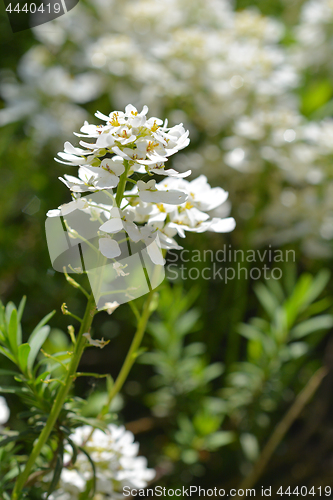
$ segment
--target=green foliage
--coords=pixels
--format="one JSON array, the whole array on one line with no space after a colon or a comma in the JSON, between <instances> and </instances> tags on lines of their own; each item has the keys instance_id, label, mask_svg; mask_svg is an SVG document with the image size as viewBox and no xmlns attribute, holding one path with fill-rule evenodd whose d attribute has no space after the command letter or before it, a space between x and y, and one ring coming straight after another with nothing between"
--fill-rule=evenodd
<instances>
[{"instance_id":1,"label":"green foliage","mask_svg":"<svg viewBox=\"0 0 333 500\"><path fill-rule=\"evenodd\" d=\"M224 404L217 398L209 397L212 387L212 382L220 377L223 372L223 364L219 362L210 364L205 354L206 348L203 342L191 342L188 337L192 333L200 329L200 311L192 307L194 302L198 298L199 288L193 288L186 294L181 285L172 287L166 283L160 291L160 297L155 320L150 322L148 328L152 341L152 350L142 355L139 362L153 366L156 374L150 381L156 391L147 395L145 399L155 415L159 417L176 419L178 428L170 433L170 441L165 447L165 453L173 460L181 459L185 464L192 464L200 460L201 452L210 452L228 444L234 440L234 433L220 430L224 415Z\"/></svg>"},{"instance_id":2,"label":"green foliage","mask_svg":"<svg viewBox=\"0 0 333 500\"><path fill-rule=\"evenodd\" d=\"M147 396L148 403L153 407L153 411L159 415L172 413L173 409L180 404L184 395L190 395L191 400L196 401L198 394L203 395L209 391L209 383L220 376L224 370L221 363L209 364L203 355L206 349L204 344L200 342L192 342L187 345L185 340L188 335L200 328L200 312L194 308L190 309L198 294L198 289L193 288L188 294L184 294L182 286L172 287L166 284L161 290L159 304L157 310L158 319L149 323L148 329L153 341L153 347L151 351L142 355L139 362L154 366L157 373L150 381L156 390L151 394Z\"/></svg>"},{"instance_id":3,"label":"green foliage","mask_svg":"<svg viewBox=\"0 0 333 500\"><path fill-rule=\"evenodd\" d=\"M250 448L255 449L254 437L248 438L248 431L255 428L260 435L257 424L260 419L268 424L269 420L260 418L277 410L286 391L294 386L297 391L297 374L304 364L308 362L313 348L322 339L325 332L333 326L333 314L323 312L332 306L332 300L327 298L317 300L329 281L330 273L326 270L322 270L314 277L307 273L303 274L296 283L288 287L286 282L285 288L277 281L270 279L266 284L258 283L254 290L264 311L264 317L253 317L248 323L239 325L239 334L247 339L246 361L235 363L226 379L226 387L219 392L226 402L228 414L237 421L241 430L246 432L242 439L242 445L248 457L257 455Z\"/></svg>"},{"instance_id":4,"label":"green foliage","mask_svg":"<svg viewBox=\"0 0 333 500\"><path fill-rule=\"evenodd\" d=\"M0 465L0 495L6 495L19 472L19 466L17 460L24 462L26 458L22 450L28 450L43 428L56 394L61 384L61 378L50 378L55 374L59 377L66 369L66 363L69 359L68 353L58 353L53 356L40 352L50 334L51 328L46 324L54 316L54 311L45 316L33 330L27 341L23 343L21 320L25 304L25 296L17 309L11 301L5 306L0 302L0 353L8 359L13 367L9 369L1 369L0 375L15 381L17 385L9 385L5 384L0 387L0 392L4 394L13 394L19 397L28 409L20 414L21 421L25 424L20 431L0 430ZM62 466L60 462L63 451L63 432L60 428L55 430L57 445L58 458L51 489L57 485ZM42 459L47 463L45 455ZM65 355L68 359L63 359Z\"/></svg>"},{"instance_id":5,"label":"green foliage","mask_svg":"<svg viewBox=\"0 0 333 500\"><path fill-rule=\"evenodd\" d=\"M18 308L10 301L6 307L0 302L0 353L8 359L13 365L11 369L2 369L0 375L12 378L18 385L1 385L0 392L6 394L14 394L19 397L28 409L19 416L25 420L27 425L19 432L3 430L0 441L1 457L1 465L0 494L5 495L6 490L19 472L18 464L13 464L13 460L22 460L25 455L13 456L21 449L24 442L32 444L33 440L38 436L42 429L47 415L59 385L57 381L50 384L46 383L50 378L52 370L61 366L53 361L51 366L48 357L36 362L41 348L50 332L50 327L45 325L53 316L54 312L47 315L34 329L27 342L23 343L21 320L27 298L23 297Z\"/></svg>"}]
</instances>

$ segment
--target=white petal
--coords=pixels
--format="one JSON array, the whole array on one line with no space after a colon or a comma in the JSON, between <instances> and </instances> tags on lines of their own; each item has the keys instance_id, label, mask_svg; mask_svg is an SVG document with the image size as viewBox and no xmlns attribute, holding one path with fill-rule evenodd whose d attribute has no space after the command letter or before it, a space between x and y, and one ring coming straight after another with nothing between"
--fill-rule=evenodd
<instances>
[{"instance_id":1,"label":"white petal","mask_svg":"<svg viewBox=\"0 0 333 500\"><path fill-rule=\"evenodd\" d=\"M72 162L67 164L79 165L82 165L87 163L87 159L66 153L59 152L58 155L61 158L67 161ZM60 162L62 163L64 163L59 160L55 158L55 160Z\"/></svg>"},{"instance_id":2,"label":"white petal","mask_svg":"<svg viewBox=\"0 0 333 500\"><path fill-rule=\"evenodd\" d=\"M147 115L148 111L148 106L146 105L144 105L142 110L140 114L141 115Z\"/></svg>"},{"instance_id":3,"label":"white petal","mask_svg":"<svg viewBox=\"0 0 333 500\"><path fill-rule=\"evenodd\" d=\"M104 256L108 258L112 258L120 256L121 252L120 248L117 242L117 241L114 240L110 238L100 238L99 241L99 247L100 251Z\"/></svg>"},{"instance_id":4,"label":"white petal","mask_svg":"<svg viewBox=\"0 0 333 500\"><path fill-rule=\"evenodd\" d=\"M100 166L106 170L109 171L110 169L112 174L113 173L118 176L120 176L125 170L125 168L123 164L123 159L118 157L114 157L110 159L106 158L102 161Z\"/></svg>"},{"instance_id":5,"label":"white petal","mask_svg":"<svg viewBox=\"0 0 333 500\"><path fill-rule=\"evenodd\" d=\"M61 213L62 216L67 215L78 209L82 209L87 207L87 201L84 197L80 199L76 200L63 205L60 207Z\"/></svg>"},{"instance_id":6,"label":"white petal","mask_svg":"<svg viewBox=\"0 0 333 500\"><path fill-rule=\"evenodd\" d=\"M129 104L125 107L125 111L126 115L131 115L133 111L133 114L136 114L137 113L137 109L131 104Z\"/></svg>"},{"instance_id":7,"label":"white petal","mask_svg":"<svg viewBox=\"0 0 333 500\"><path fill-rule=\"evenodd\" d=\"M139 192L139 196L142 201L150 203L165 203L173 205L179 205L185 202L189 195L181 191L174 190L164 191L160 190L152 191L146 190L148 191L143 191Z\"/></svg>"},{"instance_id":8,"label":"white petal","mask_svg":"<svg viewBox=\"0 0 333 500\"><path fill-rule=\"evenodd\" d=\"M158 213L150 217L148 223L157 222L164 222L166 218L167 214L166 212L158 212Z\"/></svg>"},{"instance_id":9,"label":"white petal","mask_svg":"<svg viewBox=\"0 0 333 500\"><path fill-rule=\"evenodd\" d=\"M216 218L212 218L212 222L209 226L208 230L220 233L230 232L233 231L236 225L235 219L231 217L222 219Z\"/></svg>"},{"instance_id":10,"label":"white petal","mask_svg":"<svg viewBox=\"0 0 333 500\"><path fill-rule=\"evenodd\" d=\"M95 114L96 117L102 120L107 121L108 121L110 117L105 115L99 111L98 110Z\"/></svg>"},{"instance_id":11,"label":"white petal","mask_svg":"<svg viewBox=\"0 0 333 500\"><path fill-rule=\"evenodd\" d=\"M110 233L116 233L124 229L123 221L119 218L112 218L109 220L101 225L99 229L105 232Z\"/></svg>"},{"instance_id":12,"label":"white petal","mask_svg":"<svg viewBox=\"0 0 333 500\"><path fill-rule=\"evenodd\" d=\"M49 210L46 215L49 217L53 217L60 216L61 214L61 213L60 209L51 209L53 210Z\"/></svg>"},{"instance_id":13,"label":"white petal","mask_svg":"<svg viewBox=\"0 0 333 500\"><path fill-rule=\"evenodd\" d=\"M114 146L112 149L113 152L118 155L127 160L132 160L132 158L130 157L125 153L121 150L120 149L118 146Z\"/></svg>"},{"instance_id":14,"label":"white petal","mask_svg":"<svg viewBox=\"0 0 333 500\"><path fill-rule=\"evenodd\" d=\"M154 264L159 265L164 265L165 261L162 254L161 249L157 244L155 240L148 246L147 247L147 251L150 258Z\"/></svg>"},{"instance_id":15,"label":"white petal","mask_svg":"<svg viewBox=\"0 0 333 500\"><path fill-rule=\"evenodd\" d=\"M66 141L64 145L64 149L65 153L76 155L81 155L86 152L80 148L77 148L72 145L69 141Z\"/></svg>"},{"instance_id":16,"label":"white petal","mask_svg":"<svg viewBox=\"0 0 333 500\"><path fill-rule=\"evenodd\" d=\"M140 179L137 183L137 187L139 191L143 191L151 189L155 189L156 181L153 179L152 179L147 182L147 183L141 180Z\"/></svg>"},{"instance_id":17,"label":"white petal","mask_svg":"<svg viewBox=\"0 0 333 500\"><path fill-rule=\"evenodd\" d=\"M102 134L97 138L96 145L97 148L108 148L114 144L114 138L111 134L107 133L108 134L104 133L106 134Z\"/></svg>"},{"instance_id":18,"label":"white petal","mask_svg":"<svg viewBox=\"0 0 333 500\"><path fill-rule=\"evenodd\" d=\"M187 172L180 173L173 169L164 170L164 167L163 169L159 168L154 168L150 171L152 172L161 175L166 175L164 176L183 178L188 177L192 172L191 170L185 171Z\"/></svg>"},{"instance_id":19,"label":"white petal","mask_svg":"<svg viewBox=\"0 0 333 500\"><path fill-rule=\"evenodd\" d=\"M141 234L137 226L132 222L128 222L124 224L126 232L127 232L129 236L132 241L137 242L141 239Z\"/></svg>"}]
</instances>

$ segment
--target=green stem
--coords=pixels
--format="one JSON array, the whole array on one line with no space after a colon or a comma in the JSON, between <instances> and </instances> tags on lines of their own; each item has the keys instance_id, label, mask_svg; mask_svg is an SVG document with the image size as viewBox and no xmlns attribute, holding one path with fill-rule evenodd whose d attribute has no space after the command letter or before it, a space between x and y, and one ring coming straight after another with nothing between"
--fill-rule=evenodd
<instances>
[{"instance_id":1,"label":"green stem","mask_svg":"<svg viewBox=\"0 0 333 500\"><path fill-rule=\"evenodd\" d=\"M155 291L150 291L145 303L141 317L138 323L137 329L123 365L119 374L110 392L109 391L107 402L101 411L98 417L101 419L108 413L111 402L121 389L126 380L131 369L136 359L138 350L142 341L151 312L150 309L150 305Z\"/></svg>"},{"instance_id":2,"label":"green stem","mask_svg":"<svg viewBox=\"0 0 333 500\"><path fill-rule=\"evenodd\" d=\"M128 172L130 168L130 165L128 160L124 160L124 164L125 170L121 176L120 177L116 195L116 204L119 209L122 201L126 185L127 180Z\"/></svg>"},{"instance_id":3,"label":"green stem","mask_svg":"<svg viewBox=\"0 0 333 500\"><path fill-rule=\"evenodd\" d=\"M60 389L54 403L45 426L36 443L22 473L19 476L15 484L12 496L12 500L19 500L21 491L29 477L30 472L40 454L43 447L47 441L55 425L72 384L82 355L87 341L83 334L89 332L92 323L96 308L93 296L89 296L85 313L77 339L74 352L64 384Z\"/></svg>"}]
</instances>

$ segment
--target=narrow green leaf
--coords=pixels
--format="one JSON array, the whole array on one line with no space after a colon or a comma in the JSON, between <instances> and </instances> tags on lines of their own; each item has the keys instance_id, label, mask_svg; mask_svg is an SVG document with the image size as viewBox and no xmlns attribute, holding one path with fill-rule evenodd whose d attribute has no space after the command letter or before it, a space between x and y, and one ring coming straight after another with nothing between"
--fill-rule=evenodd
<instances>
[{"instance_id":1,"label":"narrow green leaf","mask_svg":"<svg viewBox=\"0 0 333 500\"><path fill-rule=\"evenodd\" d=\"M333 315L322 315L320 316L311 318L301 323L296 326L291 330L290 335L291 339L298 339L308 335L314 332L333 327Z\"/></svg>"},{"instance_id":2,"label":"narrow green leaf","mask_svg":"<svg viewBox=\"0 0 333 500\"><path fill-rule=\"evenodd\" d=\"M213 433L205 438L205 443L207 448L211 450L215 450L219 448L227 445L231 443L235 440L235 435L233 432L227 431L218 431L214 433Z\"/></svg>"},{"instance_id":3,"label":"narrow green leaf","mask_svg":"<svg viewBox=\"0 0 333 500\"><path fill-rule=\"evenodd\" d=\"M71 465L73 465L74 466L76 462L78 454L78 448L76 444L68 437L66 437L66 439L68 443L71 447L73 451L72 457L71 460Z\"/></svg>"},{"instance_id":4,"label":"narrow green leaf","mask_svg":"<svg viewBox=\"0 0 333 500\"><path fill-rule=\"evenodd\" d=\"M290 344L289 343L288 348L289 354L292 359L297 359L301 357L307 353L309 349L309 347L307 343L303 342L294 342Z\"/></svg>"},{"instance_id":5,"label":"narrow green leaf","mask_svg":"<svg viewBox=\"0 0 333 500\"><path fill-rule=\"evenodd\" d=\"M96 468L94 463L88 452L82 447L79 447L79 449L88 459L91 465L93 473L93 489L91 497L93 498L95 494L96 490Z\"/></svg>"},{"instance_id":6,"label":"narrow green leaf","mask_svg":"<svg viewBox=\"0 0 333 500\"><path fill-rule=\"evenodd\" d=\"M279 307L279 303L277 299L268 289L268 288L261 283L259 283L255 286L254 290L261 304L266 311L270 318L274 318L275 312L278 307Z\"/></svg>"},{"instance_id":7,"label":"narrow green leaf","mask_svg":"<svg viewBox=\"0 0 333 500\"><path fill-rule=\"evenodd\" d=\"M18 374L18 372L11 370L4 369L0 369L0 376L17 376Z\"/></svg>"},{"instance_id":8,"label":"narrow green leaf","mask_svg":"<svg viewBox=\"0 0 333 500\"><path fill-rule=\"evenodd\" d=\"M23 374L27 374L27 370L28 360L31 348L29 344L25 343L20 345L18 351L18 360L19 366Z\"/></svg>"},{"instance_id":9,"label":"narrow green leaf","mask_svg":"<svg viewBox=\"0 0 333 500\"><path fill-rule=\"evenodd\" d=\"M240 334L244 337L248 339L255 340L260 340L262 336L262 332L253 326L248 324L242 323L243 324L238 325L237 329Z\"/></svg>"},{"instance_id":10,"label":"narrow green leaf","mask_svg":"<svg viewBox=\"0 0 333 500\"><path fill-rule=\"evenodd\" d=\"M13 387L0 387L0 393L9 394L25 394L28 392L29 392L27 388L15 387L11 386Z\"/></svg>"},{"instance_id":11,"label":"narrow green leaf","mask_svg":"<svg viewBox=\"0 0 333 500\"><path fill-rule=\"evenodd\" d=\"M2 331L5 327L5 308L3 304L0 299L0 328Z\"/></svg>"},{"instance_id":12,"label":"narrow green leaf","mask_svg":"<svg viewBox=\"0 0 333 500\"><path fill-rule=\"evenodd\" d=\"M191 310L185 313L181 316L178 319L175 323L174 327L175 333L176 331L179 336L183 336L194 330L199 318L201 313L197 310L195 309L191 309Z\"/></svg>"},{"instance_id":13,"label":"narrow green leaf","mask_svg":"<svg viewBox=\"0 0 333 500\"><path fill-rule=\"evenodd\" d=\"M9 350L5 348L0 346L0 353L7 357L9 359L14 363L16 363L16 362L15 358Z\"/></svg>"},{"instance_id":14,"label":"narrow green leaf","mask_svg":"<svg viewBox=\"0 0 333 500\"><path fill-rule=\"evenodd\" d=\"M100 430L105 431L107 427L107 425L103 422L102 421L97 419L98 418L86 418L82 416L76 415L71 417L72 421L73 421L85 424Z\"/></svg>"},{"instance_id":15,"label":"narrow green leaf","mask_svg":"<svg viewBox=\"0 0 333 500\"><path fill-rule=\"evenodd\" d=\"M27 362L27 367L29 371L31 371L36 358L42 346L46 340L50 332L50 327L47 325L43 326L37 330L35 329L29 338L28 343L31 349L29 355Z\"/></svg>"},{"instance_id":16,"label":"narrow green leaf","mask_svg":"<svg viewBox=\"0 0 333 500\"><path fill-rule=\"evenodd\" d=\"M206 382L208 382L215 379L221 375L223 374L224 368L222 364L223 363L217 362L209 365L205 368L204 373L204 378Z\"/></svg>"},{"instance_id":17,"label":"narrow green leaf","mask_svg":"<svg viewBox=\"0 0 333 500\"><path fill-rule=\"evenodd\" d=\"M326 310L330 307L331 307L332 303L331 299L329 297L325 297L325 298L319 300L311 304L307 307L303 313L306 319L312 316L317 315L325 311Z\"/></svg>"},{"instance_id":18,"label":"narrow green leaf","mask_svg":"<svg viewBox=\"0 0 333 500\"><path fill-rule=\"evenodd\" d=\"M292 326L296 320L297 317L303 309L307 306L308 302L307 298L313 282L313 277L307 273L303 273L299 279L290 297L285 301L284 308L286 313L287 323L288 329Z\"/></svg>"},{"instance_id":19,"label":"narrow green leaf","mask_svg":"<svg viewBox=\"0 0 333 500\"><path fill-rule=\"evenodd\" d=\"M54 310L43 318L37 325L34 329L29 338L28 342L30 345L30 341L41 328L53 317L56 311Z\"/></svg>"},{"instance_id":20,"label":"narrow green leaf","mask_svg":"<svg viewBox=\"0 0 333 500\"><path fill-rule=\"evenodd\" d=\"M5 319L7 327L8 327L10 320L12 312L15 308L15 304L12 302L8 302L5 309Z\"/></svg>"},{"instance_id":21,"label":"narrow green leaf","mask_svg":"<svg viewBox=\"0 0 333 500\"><path fill-rule=\"evenodd\" d=\"M17 356L18 350L18 346L20 345L18 335L18 331L17 312L15 308L14 308L11 313L11 314L8 326L8 337L9 343L11 347L12 353Z\"/></svg>"},{"instance_id":22,"label":"narrow green leaf","mask_svg":"<svg viewBox=\"0 0 333 500\"><path fill-rule=\"evenodd\" d=\"M25 306L26 302L26 296L23 296L19 305L17 313L19 323L21 321Z\"/></svg>"},{"instance_id":23,"label":"narrow green leaf","mask_svg":"<svg viewBox=\"0 0 333 500\"><path fill-rule=\"evenodd\" d=\"M26 439L29 435L33 435L33 433L30 429L19 433L15 433L14 435L6 437L0 440L0 448L1 448L12 442L14 442L24 439Z\"/></svg>"},{"instance_id":24,"label":"narrow green leaf","mask_svg":"<svg viewBox=\"0 0 333 500\"><path fill-rule=\"evenodd\" d=\"M274 279L268 279L266 282L267 285L273 294L279 301L281 304L285 299L285 295L282 287L279 281Z\"/></svg>"},{"instance_id":25,"label":"narrow green leaf","mask_svg":"<svg viewBox=\"0 0 333 500\"><path fill-rule=\"evenodd\" d=\"M60 479L61 473L63 469L63 461L64 449L63 442L61 442L59 446L57 459L52 480L48 491L47 498L50 498L49 497L54 490L57 489L58 484Z\"/></svg>"},{"instance_id":26,"label":"narrow green leaf","mask_svg":"<svg viewBox=\"0 0 333 500\"><path fill-rule=\"evenodd\" d=\"M306 304L309 304L313 302L322 292L325 288L330 278L330 273L328 269L322 269L314 278L308 291L306 295Z\"/></svg>"}]
</instances>

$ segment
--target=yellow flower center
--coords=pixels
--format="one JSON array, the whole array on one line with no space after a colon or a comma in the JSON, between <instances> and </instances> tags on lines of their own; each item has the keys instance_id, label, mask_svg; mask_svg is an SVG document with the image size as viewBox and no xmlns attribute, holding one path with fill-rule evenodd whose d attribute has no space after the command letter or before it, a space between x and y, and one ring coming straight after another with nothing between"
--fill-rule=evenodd
<instances>
[{"instance_id":1,"label":"yellow flower center","mask_svg":"<svg viewBox=\"0 0 333 500\"><path fill-rule=\"evenodd\" d=\"M158 126L155 120L154 123L151 129L152 132L154 132L159 128L159 124Z\"/></svg>"},{"instance_id":2,"label":"yellow flower center","mask_svg":"<svg viewBox=\"0 0 333 500\"><path fill-rule=\"evenodd\" d=\"M157 142L149 141L148 144L147 148L147 152L149 152L153 150L153 149L159 145Z\"/></svg>"},{"instance_id":3,"label":"yellow flower center","mask_svg":"<svg viewBox=\"0 0 333 500\"><path fill-rule=\"evenodd\" d=\"M111 120L109 120L109 123L113 126L120 126L120 124L118 120L119 113L116 112L112 114Z\"/></svg>"}]
</instances>

